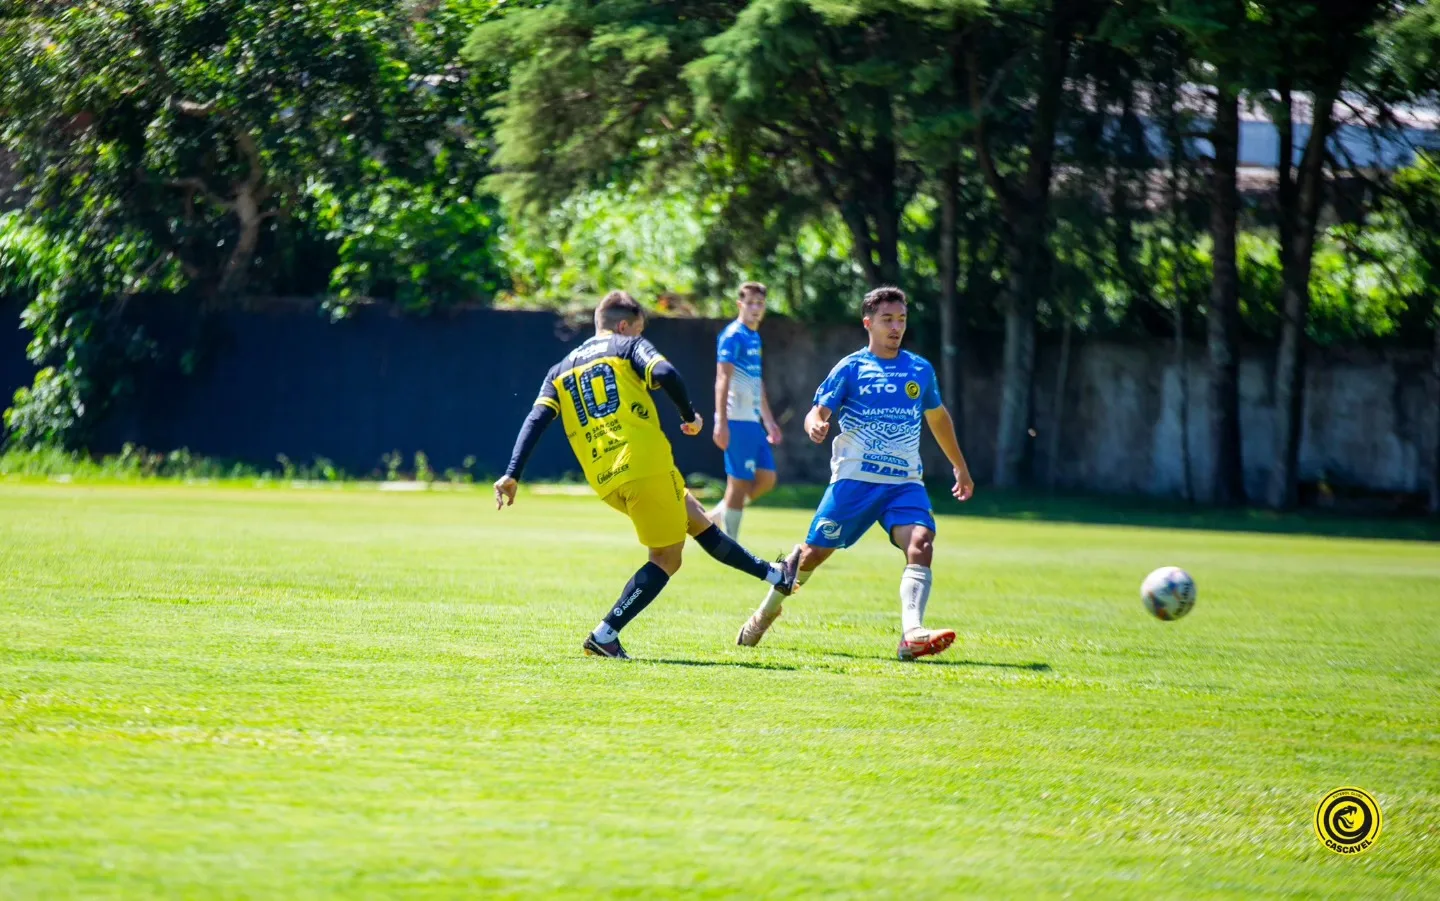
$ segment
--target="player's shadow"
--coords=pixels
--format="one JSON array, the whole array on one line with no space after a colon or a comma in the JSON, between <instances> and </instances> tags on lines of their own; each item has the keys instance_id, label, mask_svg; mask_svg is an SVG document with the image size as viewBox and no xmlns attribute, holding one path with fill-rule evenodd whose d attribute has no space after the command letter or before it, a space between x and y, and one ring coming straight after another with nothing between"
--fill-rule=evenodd
<instances>
[{"instance_id":1,"label":"player's shadow","mask_svg":"<svg viewBox=\"0 0 1440 901\"><path fill-rule=\"evenodd\" d=\"M643 659L639 662L668 665L695 667L730 667L761 670L786 671L797 671L800 667L778 663L743 661L707 660L657 659Z\"/></svg>"},{"instance_id":2,"label":"player's shadow","mask_svg":"<svg viewBox=\"0 0 1440 901\"><path fill-rule=\"evenodd\" d=\"M1040 662L1017 663L936 657L916 661L916 665L982 667L1011 669L1035 672L1049 672L1053 669L1048 663ZM889 656L854 654L838 651L828 651L825 656L840 657L849 659L900 663L893 657Z\"/></svg>"}]
</instances>

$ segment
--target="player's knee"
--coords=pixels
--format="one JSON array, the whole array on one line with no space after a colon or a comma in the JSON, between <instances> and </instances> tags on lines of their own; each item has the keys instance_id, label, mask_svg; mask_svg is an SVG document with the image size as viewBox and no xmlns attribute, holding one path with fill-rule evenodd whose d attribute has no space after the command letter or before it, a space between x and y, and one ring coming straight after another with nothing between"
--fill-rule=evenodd
<instances>
[{"instance_id":1,"label":"player's knee","mask_svg":"<svg viewBox=\"0 0 1440 901\"><path fill-rule=\"evenodd\" d=\"M749 494L749 499L754 500L770 492L776 486L776 472L768 470L762 470L757 472Z\"/></svg>"},{"instance_id":2,"label":"player's knee","mask_svg":"<svg viewBox=\"0 0 1440 901\"><path fill-rule=\"evenodd\" d=\"M673 576L681 568L683 552L683 544L661 548L650 548L650 561L666 572L667 576Z\"/></svg>"},{"instance_id":3,"label":"player's knee","mask_svg":"<svg viewBox=\"0 0 1440 901\"><path fill-rule=\"evenodd\" d=\"M918 532L911 537L907 551L907 562L918 565L929 566L933 557L933 535L926 532Z\"/></svg>"},{"instance_id":4,"label":"player's knee","mask_svg":"<svg viewBox=\"0 0 1440 901\"><path fill-rule=\"evenodd\" d=\"M732 477L727 482L726 491L724 499L725 504L732 509L738 509L742 507L754 484L746 480L737 479Z\"/></svg>"}]
</instances>

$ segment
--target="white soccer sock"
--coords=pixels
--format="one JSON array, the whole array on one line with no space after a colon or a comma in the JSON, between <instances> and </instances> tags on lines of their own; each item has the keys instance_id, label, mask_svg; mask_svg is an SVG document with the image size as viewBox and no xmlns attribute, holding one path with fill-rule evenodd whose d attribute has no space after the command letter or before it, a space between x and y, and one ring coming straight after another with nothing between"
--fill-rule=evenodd
<instances>
[{"instance_id":1,"label":"white soccer sock","mask_svg":"<svg viewBox=\"0 0 1440 901\"><path fill-rule=\"evenodd\" d=\"M602 621L592 632L592 636L597 642L604 643L614 642L620 633Z\"/></svg>"},{"instance_id":2,"label":"white soccer sock","mask_svg":"<svg viewBox=\"0 0 1440 901\"><path fill-rule=\"evenodd\" d=\"M769 615L780 609L785 596L781 594L772 587L756 612L762 614ZM806 583L815 570L798 570L796 580L796 591L801 586Z\"/></svg>"},{"instance_id":3,"label":"white soccer sock","mask_svg":"<svg viewBox=\"0 0 1440 901\"><path fill-rule=\"evenodd\" d=\"M738 538L738 534L743 514L743 507L736 509L727 507L722 507L723 513L723 520L724 524L723 528L726 534L732 538Z\"/></svg>"},{"instance_id":4,"label":"white soccer sock","mask_svg":"<svg viewBox=\"0 0 1440 901\"><path fill-rule=\"evenodd\" d=\"M925 613L932 582L932 573L929 567L916 564L908 564L905 568L900 583L900 596L902 611L902 632L907 633L913 630L923 628Z\"/></svg>"}]
</instances>

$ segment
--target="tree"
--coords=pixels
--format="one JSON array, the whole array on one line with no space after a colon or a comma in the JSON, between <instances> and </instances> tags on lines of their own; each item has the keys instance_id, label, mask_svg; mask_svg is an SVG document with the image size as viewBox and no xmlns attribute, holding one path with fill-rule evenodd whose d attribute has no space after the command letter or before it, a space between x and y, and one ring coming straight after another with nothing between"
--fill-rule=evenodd
<instances>
[{"instance_id":1,"label":"tree","mask_svg":"<svg viewBox=\"0 0 1440 901\"><path fill-rule=\"evenodd\" d=\"M1317 228L1324 199L1325 168L1330 158L1329 142L1335 125L1334 108L1344 85L1370 44L1366 32L1383 5L1379 1L1328 0L1297 7L1284 7L1274 22L1282 49L1277 77L1282 106L1279 210L1283 279L1283 312L1274 379L1276 442L1277 455L1270 472L1265 501L1273 508L1292 507L1296 498L1296 472L1302 433L1304 362L1303 346L1310 305L1310 283ZM1312 99L1311 125L1299 165L1291 175L1291 91L1297 88L1310 91Z\"/></svg>"},{"instance_id":2,"label":"tree","mask_svg":"<svg viewBox=\"0 0 1440 901\"><path fill-rule=\"evenodd\" d=\"M706 54L685 69L696 95L699 115L728 144L781 165L789 157L804 166L795 182L809 185L816 201L839 213L850 230L856 261L871 286L900 282L900 213L919 173L902 160L897 114L916 59L911 50L926 46L922 21L865 6L831 11L837 16L824 20L811 5L795 0L761 0L751 4L724 33L706 42Z\"/></svg>"},{"instance_id":3,"label":"tree","mask_svg":"<svg viewBox=\"0 0 1440 901\"><path fill-rule=\"evenodd\" d=\"M1430 513L1440 514L1440 161L1434 154L1418 153L1413 165L1397 174L1387 204L1405 237L1415 251L1415 260L1424 292L1414 300L1428 305L1433 336L1431 364L1431 429L1432 453L1428 488Z\"/></svg>"},{"instance_id":4,"label":"tree","mask_svg":"<svg viewBox=\"0 0 1440 901\"><path fill-rule=\"evenodd\" d=\"M31 357L43 370L21 403L44 406L21 415L22 422L47 423L25 432L30 438L69 436L82 417L94 421L124 382L110 366L154 354L154 344L123 320L129 298L152 292L194 292L209 306L225 304L249 289L283 287L286 275L306 277L322 291L330 268L294 252L300 241L323 242L315 233L314 189L329 186L354 192L387 179L432 172L453 106L433 102L412 30L425 11L401 0L319 0L302 4L265 0L95 0L85 3L39 0L9 5L0 21L0 146L14 148L29 196L22 229L37 230L67 254L43 286L21 271L30 302L23 321L32 332Z\"/></svg>"},{"instance_id":5,"label":"tree","mask_svg":"<svg viewBox=\"0 0 1440 901\"><path fill-rule=\"evenodd\" d=\"M1005 335L999 424L997 430L995 483L1004 488L1022 483L1027 456L1035 359L1036 315L1039 295L1048 288L1051 262L1048 246L1051 187L1066 78L1076 39L1096 26L1101 8L1089 2L1055 2L1024 10L1041 21L1038 26L1022 16L1019 27L1031 36L1028 41L1004 35L1008 20L984 20L970 35L967 45L968 95L974 121L973 142L982 173L1000 208L1003 220L1007 282L1005 297ZM1015 106L1031 105L1023 162L1012 172L1003 171L990 138L989 122L995 114L987 96L1006 96ZM1000 91L1009 72L1023 63L1030 82L1028 91ZM1008 59L995 59L994 50L1017 47L1021 48ZM988 85L981 72L994 72Z\"/></svg>"},{"instance_id":6,"label":"tree","mask_svg":"<svg viewBox=\"0 0 1440 901\"><path fill-rule=\"evenodd\" d=\"M208 296L233 295L247 286L264 232L295 211L310 179L350 180L387 142L392 115L413 90L412 73L392 52L405 21L398 0L293 4L270 0L97 0L91 3L43 2L28 5L25 16L9 20L0 39L0 103L7 111L2 141L17 150L34 192L30 208L60 228L99 238L131 227L152 241L150 266L178 265L190 282Z\"/></svg>"},{"instance_id":7,"label":"tree","mask_svg":"<svg viewBox=\"0 0 1440 901\"><path fill-rule=\"evenodd\" d=\"M1240 100L1247 76L1245 65L1260 40L1251 26L1242 0L1177 0L1159 12L1162 24L1181 36L1187 53L1196 63L1194 75L1208 81L1213 92L1211 124L1207 136L1212 149L1210 164L1210 195L1211 281L1206 323L1210 378L1211 498L1220 505L1244 503L1245 493L1239 408L1239 278L1236 255L1240 208L1238 165L1240 131Z\"/></svg>"}]
</instances>

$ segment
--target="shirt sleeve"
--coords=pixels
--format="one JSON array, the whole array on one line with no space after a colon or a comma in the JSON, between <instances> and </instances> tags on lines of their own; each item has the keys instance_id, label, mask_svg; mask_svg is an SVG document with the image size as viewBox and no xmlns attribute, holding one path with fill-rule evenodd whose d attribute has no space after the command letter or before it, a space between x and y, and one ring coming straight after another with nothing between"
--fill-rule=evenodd
<instances>
[{"instance_id":1,"label":"shirt sleeve","mask_svg":"<svg viewBox=\"0 0 1440 901\"><path fill-rule=\"evenodd\" d=\"M552 368L547 374L533 405L546 407L559 414L561 410L558 393L554 383L557 373L558 366Z\"/></svg>"},{"instance_id":2,"label":"shirt sleeve","mask_svg":"<svg viewBox=\"0 0 1440 901\"><path fill-rule=\"evenodd\" d=\"M647 340L643 338L634 338L631 343L626 356L637 374L641 377L647 388L653 390L660 386L654 379L654 370L657 364L667 361L665 357Z\"/></svg>"},{"instance_id":3,"label":"shirt sleeve","mask_svg":"<svg viewBox=\"0 0 1440 901\"><path fill-rule=\"evenodd\" d=\"M838 363L814 394L813 405L821 406L834 410L838 409L850 393L849 383L851 379L852 368L847 360Z\"/></svg>"},{"instance_id":4,"label":"shirt sleeve","mask_svg":"<svg viewBox=\"0 0 1440 901\"><path fill-rule=\"evenodd\" d=\"M927 411L943 406L943 400L939 388L937 375L933 366L927 363L922 390L922 408Z\"/></svg>"},{"instance_id":5,"label":"shirt sleeve","mask_svg":"<svg viewBox=\"0 0 1440 901\"><path fill-rule=\"evenodd\" d=\"M717 340L717 363L723 363L736 364L741 354L742 344L738 330L727 327L720 334Z\"/></svg>"}]
</instances>

